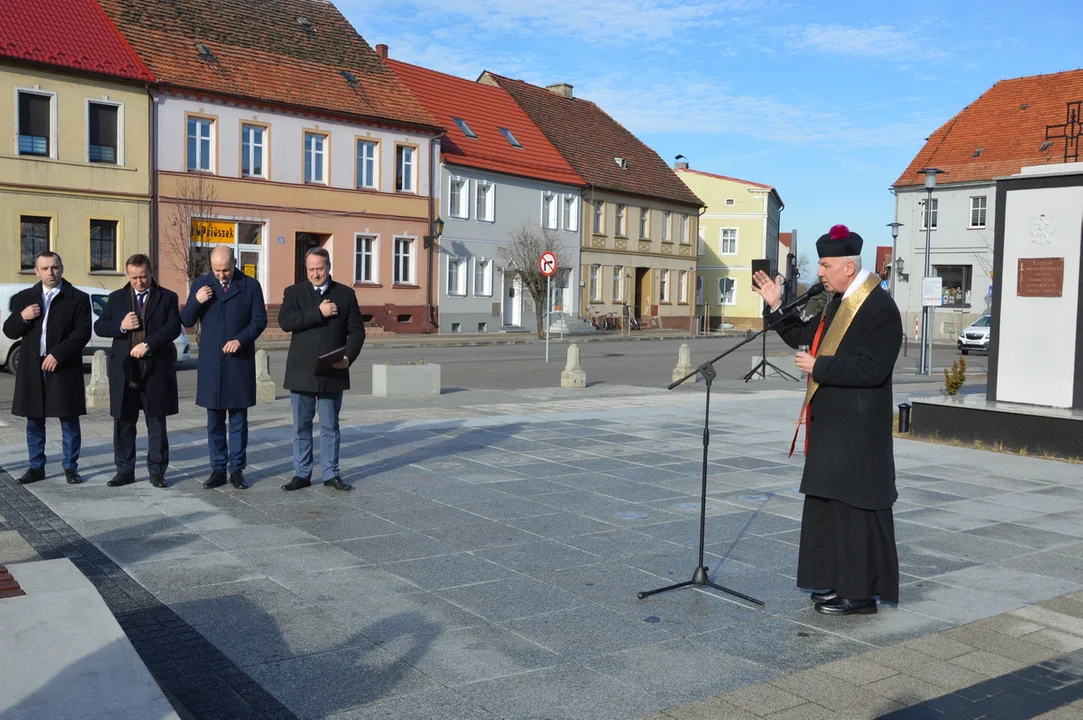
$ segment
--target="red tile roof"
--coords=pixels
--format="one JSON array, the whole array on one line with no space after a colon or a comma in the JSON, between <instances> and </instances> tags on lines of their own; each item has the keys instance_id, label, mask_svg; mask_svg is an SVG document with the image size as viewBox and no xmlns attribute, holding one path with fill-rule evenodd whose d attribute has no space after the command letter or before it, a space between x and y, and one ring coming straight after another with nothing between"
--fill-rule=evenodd
<instances>
[{"instance_id":1,"label":"red tile roof","mask_svg":"<svg viewBox=\"0 0 1083 720\"><path fill-rule=\"evenodd\" d=\"M579 186L586 184L508 93L496 86L486 85L394 60L386 60L388 64L426 108L446 130L446 136L441 142L443 160L448 163ZM515 149L500 131L500 127L509 130L522 147ZM469 138L453 121L457 118L466 122L476 139Z\"/></svg>"},{"instance_id":2,"label":"red tile roof","mask_svg":"<svg viewBox=\"0 0 1083 720\"><path fill-rule=\"evenodd\" d=\"M674 171L678 173L686 172L713 178L726 180L761 188L774 190L773 186L732 177L696 170L689 168L678 168Z\"/></svg>"},{"instance_id":3,"label":"red tile roof","mask_svg":"<svg viewBox=\"0 0 1083 720\"><path fill-rule=\"evenodd\" d=\"M147 82L153 80L150 73L94 0L0 0L0 57L120 78Z\"/></svg>"},{"instance_id":4,"label":"red tile roof","mask_svg":"<svg viewBox=\"0 0 1083 720\"><path fill-rule=\"evenodd\" d=\"M674 173L658 155L619 123L593 103L579 98L568 98L522 81L507 78L486 72L482 79L506 90L587 183L600 189L660 199L701 208L703 203ZM627 162L622 169L615 160L618 156Z\"/></svg>"},{"instance_id":5,"label":"red tile roof","mask_svg":"<svg viewBox=\"0 0 1083 720\"><path fill-rule=\"evenodd\" d=\"M438 125L333 5L326 0L99 0L100 4L162 85L275 104L428 129ZM196 43L205 44L214 57L205 60L197 53ZM358 81L354 86L341 72L349 71Z\"/></svg>"},{"instance_id":6,"label":"red tile roof","mask_svg":"<svg viewBox=\"0 0 1083 720\"><path fill-rule=\"evenodd\" d=\"M792 232L780 232L778 237L780 244L784 246L788 249L792 249Z\"/></svg>"},{"instance_id":7,"label":"red tile roof","mask_svg":"<svg viewBox=\"0 0 1083 720\"><path fill-rule=\"evenodd\" d=\"M1039 150L1046 139L1046 126L1066 123L1066 103L1083 100L1083 69L1046 75L1031 76L999 81L930 136L922 149L894 184L898 187L922 185L925 179L917 172L926 167L936 167L949 173L938 178L938 183L985 181L1019 172L1021 167L1064 162L1064 140L1053 139L1046 151ZM974 156L979 147L983 152Z\"/></svg>"}]
</instances>

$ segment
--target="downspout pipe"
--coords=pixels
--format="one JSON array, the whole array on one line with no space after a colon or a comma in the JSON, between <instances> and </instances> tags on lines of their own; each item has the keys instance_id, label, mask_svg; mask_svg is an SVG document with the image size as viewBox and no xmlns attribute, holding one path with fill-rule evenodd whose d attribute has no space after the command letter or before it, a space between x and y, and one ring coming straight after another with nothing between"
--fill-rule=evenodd
<instances>
[{"instance_id":1,"label":"downspout pipe","mask_svg":"<svg viewBox=\"0 0 1083 720\"><path fill-rule=\"evenodd\" d=\"M436 149L445 133L442 132L430 139L429 157L431 170L428 198L428 234L431 238L435 234L436 204L436 193L440 186L440 168L442 163L435 162ZM437 333L439 329L434 300L434 264L436 251L435 246L435 237L428 245L428 265L427 302L430 330Z\"/></svg>"},{"instance_id":2,"label":"downspout pipe","mask_svg":"<svg viewBox=\"0 0 1083 720\"><path fill-rule=\"evenodd\" d=\"M150 220L148 253L154 268L159 268L160 247L159 220L159 186L158 165L159 123L158 119L159 111L158 97L153 88L148 83L146 87L149 96L150 112L150 154L149 163L151 200L149 216Z\"/></svg>"}]
</instances>

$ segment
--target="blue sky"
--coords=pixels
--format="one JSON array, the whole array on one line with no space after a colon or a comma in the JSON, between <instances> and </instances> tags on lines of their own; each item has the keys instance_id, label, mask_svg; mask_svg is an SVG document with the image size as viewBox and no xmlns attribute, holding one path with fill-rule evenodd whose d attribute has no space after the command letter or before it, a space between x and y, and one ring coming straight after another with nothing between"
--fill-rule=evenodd
<instances>
[{"instance_id":1,"label":"blue sky","mask_svg":"<svg viewBox=\"0 0 1083 720\"><path fill-rule=\"evenodd\" d=\"M845 223L865 238L866 258L872 259L875 244L891 245L886 223L893 221L894 199L887 190L922 146L924 138L999 79L1079 68L1083 62L1079 49L1083 18L1078 0L1044 0L1040 3L958 0L942 3L886 3L866 1L783 2L774 0L547 0L337 0L336 4L370 44L387 43L394 58L474 80L485 69L541 85L564 81L574 85L576 95L596 102L671 163L676 154L686 155L693 168L774 185L783 197L782 230L798 229L800 253L814 255L813 241L835 223Z\"/></svg>"}]
</instances>

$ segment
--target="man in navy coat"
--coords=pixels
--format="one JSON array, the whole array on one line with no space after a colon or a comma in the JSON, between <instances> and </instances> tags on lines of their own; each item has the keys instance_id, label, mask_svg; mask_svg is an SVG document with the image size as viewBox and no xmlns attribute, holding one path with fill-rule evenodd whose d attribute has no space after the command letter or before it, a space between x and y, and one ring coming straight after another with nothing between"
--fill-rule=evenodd
<instances>
[{"instance_id":1,"label":"man in navy coat","mask_svg":"<svg viewBox=\"0 0 1083 720\"><path fill-rule=\"evenodd\" d=\"M148 438L147 466L151 485L166 489L165 473L169 462L169 448L165 417L179 412L174 341L181 332L178 297L174 292L159 285L154 280L152 263L146 254L135 254L126 259L125 268L129 283L109 295L106 306L93 328L100 337L112 339L107 368L110 392L110 413L114 420L114 458L118 474L106 484L112 488L135 483L136 439L136 422L142 409L147 428Z\"/></svg>"},{"instance_id":2,"label":"man in navy coat","mask_svg":"<svg viewBox=\"0 0 1083 720\"><path fill-rule=\"evenodd\" d=\"M205 488L216 488L225 484L227 468L230 484L237 489L247 488L243 475L248 437L247 409L256 404L256 378L255 341L268 325L262 289L259 282L237 271L232 247L220 246L210 253L211 272L199 278L193 283L181 315L183 326L190 327L201 322L196 404L207 409L208 446L210 454L211 474L203 484ZM226 432L227 413L229 426L228 443Z\"/></svg>"}]
</instances>

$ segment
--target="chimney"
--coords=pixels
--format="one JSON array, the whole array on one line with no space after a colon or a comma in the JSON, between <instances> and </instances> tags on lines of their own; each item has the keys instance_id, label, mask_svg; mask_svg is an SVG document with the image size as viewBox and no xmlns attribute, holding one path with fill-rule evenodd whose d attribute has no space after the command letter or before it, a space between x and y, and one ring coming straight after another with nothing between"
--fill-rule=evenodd
<instances>
[{"instance_id":1,"label":"chimney","mask_svg":"<svg viewBox=\"0 0 1083 720\"><path fill-rule=\"evenodd\" d=\"M546 89L553 93L566 98L573 98L573 85L566 83L558 83L546 87Z\"/></svg>"},{"instance_id":2,"label":"chimney","mask_svg":"<svg viewBox=\"0 0 1083 720\"><path fill-rule=\"evenodd\" d=\"M389 47L385 44L377 44L375 47L376 52L379 57L383 59L388 59L388 53Z\"/></svg>"},{"instance_id":3,"label":"chimney","mask_svg":"<svg viewBox=\"0 0 1083 720\"><path fill-rule=\"evenodd\" d=\"M689 163L686 161L676 161L674 164L674 169L685 170L689 169Z\"/></svg>"}]
</instances>

